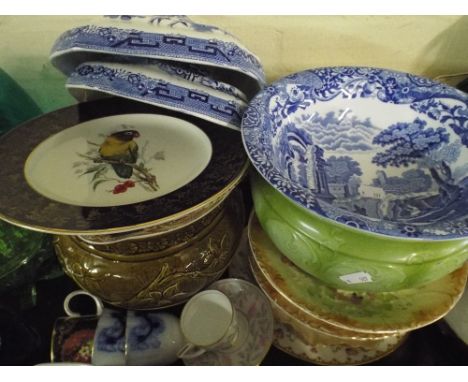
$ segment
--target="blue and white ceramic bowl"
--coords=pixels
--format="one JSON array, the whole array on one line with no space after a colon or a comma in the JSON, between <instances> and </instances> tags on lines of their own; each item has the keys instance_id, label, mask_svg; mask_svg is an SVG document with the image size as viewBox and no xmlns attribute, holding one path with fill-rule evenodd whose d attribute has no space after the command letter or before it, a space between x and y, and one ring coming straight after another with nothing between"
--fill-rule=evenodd
<instances>
[{"instance_id":1,"label":"blue and white ceramic bowl","mask_svg":"<svg viewBox=\"0 0 468 382\"><path fill-rule=\"evenodd\" d=\"M359 67L327 67L292 74L271 85L258 94L249 105L242 122L242 133L245 147L255 167L266 180L285 195L314 214L363 231L407 239L438 240L459 239L468 235L468 95L446 85L415 75L383 69Z\"/></svg>"},{"instance_id":2,"label":"blue and white ceramic bowl","mask_svg":"<svg viewBox=\"0 0 468 382\"><path fill-rule=\"evenodd\" d=\"M70 75L66 84L67 89L80 101L86 100L100 94L118 96L158 106L192 115L217 124L239 130L242 116L247 106L247 99L244 93L232 85L213 79L207 71L200 70L193 66L162 63L153 61L140 64L125 62L86 62L79 65Z\"/></svg>"},{"instance_id":3,"label":"blue and white ceramic bowl","mask_svg":"<svg viewBox=\"0 0 468 382\"><path fill-rule=\"evenodd\" d=\"M63 33L56 41L52 49L50 58L53 64L67 74L76 67L79 63L99 59L106 55L118 56L143 57L190 63L212 67L225 71L226 77L244 86L252 97L265 83L265 76L259 59L241 44L239 40L227 32L213 26L195 23L185 16L106 16L97 18L89 25L74 28Z\"/></svg>"}]
</instances>

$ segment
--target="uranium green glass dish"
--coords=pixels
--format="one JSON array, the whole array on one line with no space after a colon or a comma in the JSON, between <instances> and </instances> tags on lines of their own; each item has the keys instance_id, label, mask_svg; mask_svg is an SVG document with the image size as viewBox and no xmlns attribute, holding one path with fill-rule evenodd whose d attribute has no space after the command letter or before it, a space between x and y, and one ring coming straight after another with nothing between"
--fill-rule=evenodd
<instances>
[{"instance_id":1,"label":"uranium green glass dish","mask_svg":"<svg viewBox=\"0 0 468 382\"><path fill-rule=\"evenodd\" d=\"M0 293L35 281L37 271L47 255L41 248L44 239L44 235L39 233L16 227L0 220Z\"/></svg>"},{"instance_id":2,"label":"uranium green glass dish","mask_svg":"<svg viewBox=\"0 0 468 382\"><path fill-rule=\"evenodd\" d=\"M410 264L417 264L444 258L465 252L468 259L468 239L462 239L449 241L411 240L380 235L380 236L357 230L313 214L284 196L270 185L257 173L252 172L252 185L253 193L270 205L274 212L280 216L285 222L313 240L317 243L334 251L338 251L359 259L383 262Z\"/></svg>"},{"instance_id":3,"label":"uranium green glass dish","mask_svg":"<svg viewBox=\"0 0 468 382\"><path fill-rule=\"evenodd\" d=\"M462 266L468 258L466 244L454 249L449 243L433 242L434 248L428 243L414 243L383 238L371 238L365 235L349 233L311 216L294 203L288 200L257 176L253 176L252 181L253 198L256 212L261 225L278 249L298 267L332 287L356 291L375 292L393 291L420 286L442 277ZM396 260L391 262L393 254ZM450 243L456 247L456 243Z\"/></svg>"}]
</instances>

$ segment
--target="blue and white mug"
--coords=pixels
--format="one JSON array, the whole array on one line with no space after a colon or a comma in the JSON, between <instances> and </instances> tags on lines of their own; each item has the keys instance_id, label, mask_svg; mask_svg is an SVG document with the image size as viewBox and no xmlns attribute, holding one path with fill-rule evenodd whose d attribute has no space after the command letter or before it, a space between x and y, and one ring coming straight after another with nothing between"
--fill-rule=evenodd
<instances>
[{"instance_id":1,"label":"blue and white mug","mask_svg":"<svg viewBox=\"0 0 468 382\"><path fill-rule=\"evenodd\" d=\"M183 337L180 328L179 319L175 316L171 314L162 312L140 311L128 311L126 325L126 365L167 365L172 364L178 360L177 353L184 343Z\"/></svg>"},{"instance_id":2,"label":"blue and white mug","mask_svg":"<svg viewBox=\"0 0 468 382\"><path fill-rule=\"evenodd\" d=\"M146 311L129 311L104 307L99 298L83 290L73 292L67 296L64 302L64 308L68 316L79 317L79 313L73 311L69 305L71 299L77 295L86 295L93 299L96 306L96 316L98 320L94 336L91 361L93 365L109 366L130 365L170 365L178 360L177 353L184 344L184 340L180 327L179 319L175 315L164 312Z\"/></svg>"}]
</instances>

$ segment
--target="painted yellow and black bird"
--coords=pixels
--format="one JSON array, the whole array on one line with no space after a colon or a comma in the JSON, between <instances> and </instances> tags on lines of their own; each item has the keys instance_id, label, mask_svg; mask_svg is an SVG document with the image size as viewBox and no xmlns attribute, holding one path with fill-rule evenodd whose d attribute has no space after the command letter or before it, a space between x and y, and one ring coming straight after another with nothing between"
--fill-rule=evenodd
<instances>
[{"instance_id":1,"label":"painted yellow and black bird","mask_svg":"<svg viewBox=\"0 0 468 382\"><path fill-rule=\"evenodd\" d=\"M112 166L116 174L121 178L129 179L133 173L133 167L124 163L132 164L136 163L138 158L138 144L133 140L141 135L135 130L124 130L113 133L106 138L104 142L100 145L99 152L102 159L114 162L122 162L120 163L111 163Z\"/></svg>"}]
</instances>

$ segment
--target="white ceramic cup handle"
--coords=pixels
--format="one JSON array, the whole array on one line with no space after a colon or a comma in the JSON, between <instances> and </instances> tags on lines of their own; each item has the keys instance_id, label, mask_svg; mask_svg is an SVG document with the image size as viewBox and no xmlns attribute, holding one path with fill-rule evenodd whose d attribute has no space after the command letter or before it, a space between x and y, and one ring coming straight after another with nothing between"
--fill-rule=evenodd
<instances>
[{"instance_id":1,"label":"white ceramic cup handle","mask_svg":"<svg viewBox=\"0 0 468 382\"><path fill-rule=\"evenodd\" d=\"M178 358L185 358L189 359L191 358L195 358L205 353L206 349L200 347L190 343L186 343L177 353Z\"/></svg>"},{"instance_id":2,"label":"white ceramic cup handle","mask_svg":"<svg viewBox=\"0 0 468 382\"><path fill-rule=\"evenodd\" d=\"M81 314L72 310L69 305L71 300L76 296L79 295L86 295L92 298L95 303L96 309L96 314L97 316L101 316L103 311L103 304L101 300L97 297L88 292L87 292L83 290L77 290L68 294L65 299L63 305L64 310L67 315L71 317L79 317L82 315Z\"/></svg>"}]
</instances>

